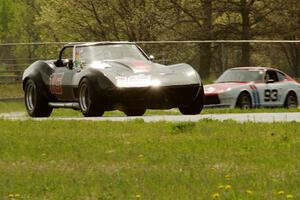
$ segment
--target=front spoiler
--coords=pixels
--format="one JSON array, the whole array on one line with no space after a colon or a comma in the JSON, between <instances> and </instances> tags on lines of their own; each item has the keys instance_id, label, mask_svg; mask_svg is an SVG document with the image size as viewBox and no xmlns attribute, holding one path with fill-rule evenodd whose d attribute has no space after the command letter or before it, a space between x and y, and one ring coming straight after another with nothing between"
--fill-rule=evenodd
<instances>
[{"instance_id":1,"label":"front spoiler","mask_svg":"<svg viewBox=\"0 0 300 200\"><path fill-rule=\"evenodd\" d=\"M104 92L105 97L106 107L113 109L117 108L122 110L122 107L127 108L135 108L158 109L168 109L177 107L190 105L199 94L203 94L200 91L204 89L201 85L197 84L191 85L168 86L160 87L153 87L131 88L114 88Z\"/></svg>"}]
</instances>

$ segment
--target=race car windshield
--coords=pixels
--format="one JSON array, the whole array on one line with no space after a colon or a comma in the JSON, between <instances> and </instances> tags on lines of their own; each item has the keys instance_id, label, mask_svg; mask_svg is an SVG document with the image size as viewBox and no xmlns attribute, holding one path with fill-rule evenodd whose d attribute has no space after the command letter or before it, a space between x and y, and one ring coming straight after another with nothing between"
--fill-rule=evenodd
<instances>
[{"instance_id":1,"label":"race car windshield","mask_svg":"<svg viewBox=\"0 0 300 200\"><path fill-rule=\"evenodd\" d=\"M216 83L227 82L252 82L250 81L258 82L262 82L263 80L263 78L264 72L259 70L238 70L234 69L236 70L228 70L223 73L217 80Z\"/></svg>"},{"instance_id":2,"label":"race car windshield","mask_svg":"<svg viewBox=\"0 0 300 200\"><path fill-rule=\"evenodd\" d=\"M148 60L145 55L141 52L137 46L133 44L114 44L112 45L103 45L87 46L77 47L76 50L75 60L86 64L91 63L96 61L111 60Z\"/></svg>"}]
</instances>

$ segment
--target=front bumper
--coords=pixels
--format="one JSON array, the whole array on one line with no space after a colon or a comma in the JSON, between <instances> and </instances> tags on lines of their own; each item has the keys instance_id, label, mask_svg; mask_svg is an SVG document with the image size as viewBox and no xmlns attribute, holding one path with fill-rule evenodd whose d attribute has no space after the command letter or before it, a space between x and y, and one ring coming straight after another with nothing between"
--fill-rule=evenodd
<instances>
[{"instance_id":1,"label":"front bumper","mask_svg":"<svg viewBox=\"0 0 300 200\"><path fill-rule=\"evenodd\" d=\"M120 107L133 108L163 109L168 109L181 106L185 106L191 104L197 96L198 94L202 94L203 86L196 84L191 85L168 86L160 87L153 87L131 88L115 88L105 92L106 101L107 105L106 106L110 108L116 108L120 109Z\"/></svg>"},{"instance_id":2,"label":"front bumper","mask_svg":"<svg viewBox=\"0 0 300 200\"><path fill-rule=\"evenodd\" d=\"M224 97L224 95L222 94L214 94L212 95L206 95L204 98L204 107L206 108L223 107L234 107L234 103L235 99L233 98Z\"/></svg>"}]
</instances>

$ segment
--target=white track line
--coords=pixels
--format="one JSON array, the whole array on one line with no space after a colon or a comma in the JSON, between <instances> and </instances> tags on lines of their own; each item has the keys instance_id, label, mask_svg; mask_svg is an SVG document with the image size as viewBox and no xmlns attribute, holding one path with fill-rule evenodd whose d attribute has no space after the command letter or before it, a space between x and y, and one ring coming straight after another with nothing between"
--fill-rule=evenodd
<instances>
[{"instance_id":1,"label":"white track line","mask_svg":"<svg viewBox=\"0 0 300 200\"><path fill-rule=\"evenodd\" d=\"M0 119L11 120L33 120L37 121L48 120L60 120L60 121L64 120L69 121L73 120L80 121L123 121L142 120L146 122L154 122L161 121L176 122L197 121L205 119L209 119L222 121L227 120L233 120L239 122L262 122L266 123L279 122L290 122L294 121L296 122L300 122L300 113L253 113L231 114L216 114L194 115L157 115L137 117L111 116L113 117L93 117L89 118L79 117L61 117L39 118L30 118L24 113L16 112L18 113L8 113L0 114Z\"/></svg>"}]
</instances>

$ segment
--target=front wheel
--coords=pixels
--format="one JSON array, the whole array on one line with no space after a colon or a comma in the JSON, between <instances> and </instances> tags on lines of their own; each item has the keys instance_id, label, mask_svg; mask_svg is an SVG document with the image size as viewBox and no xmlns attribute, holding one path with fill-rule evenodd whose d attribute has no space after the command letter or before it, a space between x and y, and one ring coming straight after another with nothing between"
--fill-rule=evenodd
<instances>
[{"instance_id":1,"label":"front wheel","mask_svg":"<svg viewBox=\"0 0 300 200\"><path fill-rule=\"evenodd\" d=\"M25 86L24 91L25 89L25 104L27 112L31 117L49 117L52 112L53 108L48 106L48 104L49 100L45 97L43 95L41 92L42 88L34 81L31 79L30 79L26 82Z\"/></svg>"},{"instance_id":2,"label":"front wheel","mask_svg":"<svg viewBox=\"0 0 300 200\"><path fill-rule=\"evenodd\" d=\"M236 108L245 109L253 108L252 107L251 98L249 94L245 92L244 92L240 94L238 98L237 105L236 103Z\"/></svg>"},{"instance_id":3,"label":"front wheel","mask_svg":"<svg viewBox=\"0 0 300 200\"><path fill-rule=\"evenodd\" d=\"M196 98L190 105L182 107L179 107L179 111L184 115L195 115L200 114L203 108L204 102L204 92L202 87L201 90L201 91Z\"/></svg>"},{"instance_id":4,"label":"front wheel","mask_svg":"<svg viewBox=\"0 0 300 200\"><path fill-rule=\"evenodd\" d=\"M79 103L80 109L84 116L87 117L93 117L102 116L104 112L104 109L103 109L99 99L97 93L87 78L86 78L82 80L79 87Z\"/></svg>"}]
</instances>

